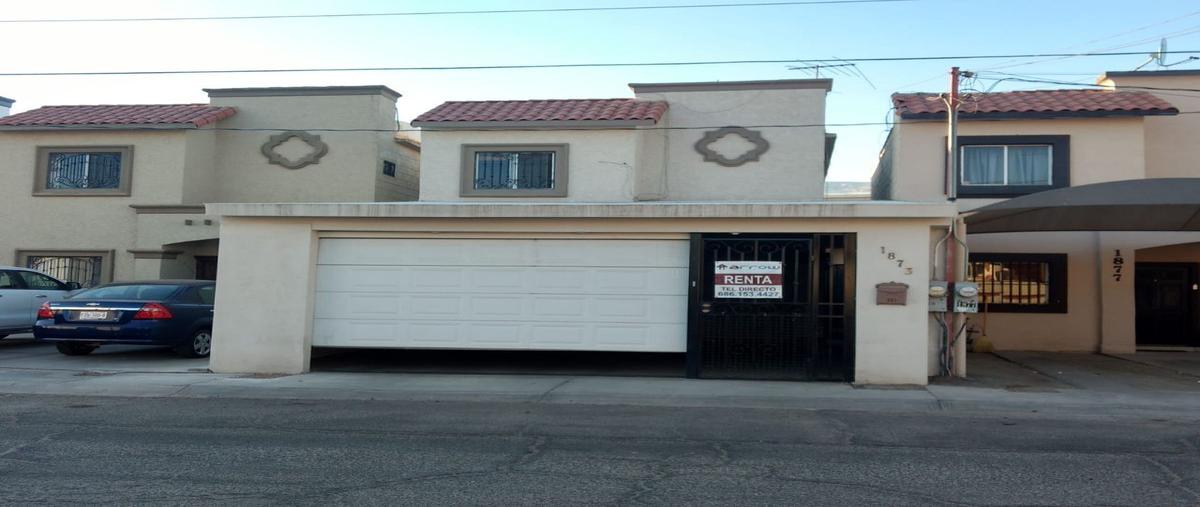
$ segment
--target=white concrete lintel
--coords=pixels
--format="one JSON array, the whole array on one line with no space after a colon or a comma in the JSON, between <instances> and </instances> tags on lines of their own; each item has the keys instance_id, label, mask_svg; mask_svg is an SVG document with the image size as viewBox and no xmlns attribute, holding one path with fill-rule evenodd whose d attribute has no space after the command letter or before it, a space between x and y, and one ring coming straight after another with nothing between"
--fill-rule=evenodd
<instances>
[{"instance_id":1,"label":"white concrete lintel","mask_svg":"<svg viewBox=\"0 0 1200 507\"><path fill-rule=\"evenodd\" d=\"M253 217L416 218L872 218L902 218L949 219L958 215L953 203L878 201L814 201L810 202L526 202L384 202L358 203L215 203L206 205L208 215Z\"/></svg>"}]
</instances>

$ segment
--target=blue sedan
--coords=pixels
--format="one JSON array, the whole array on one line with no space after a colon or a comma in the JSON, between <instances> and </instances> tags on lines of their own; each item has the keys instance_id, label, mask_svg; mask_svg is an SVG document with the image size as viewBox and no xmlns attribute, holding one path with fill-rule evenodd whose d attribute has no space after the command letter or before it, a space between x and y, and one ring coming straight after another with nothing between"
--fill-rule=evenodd
<instances>
[{"instance_id":1,"label":"blue sedan","mask_svg":"<svg viewBox=\"0 0 1200 507\"><path fill-rule=\"evenodd\" d=\"M216 285L211 281L189 280L166 280L162 281L113 283L81 291L60 301L44 303L38 311L33 333L37 341L56 343L59 352L68 355L85 355L106 344L125 344L169 346L185 357L206 357L210 354L213 305Z\"/></svg>"}]
</instances>

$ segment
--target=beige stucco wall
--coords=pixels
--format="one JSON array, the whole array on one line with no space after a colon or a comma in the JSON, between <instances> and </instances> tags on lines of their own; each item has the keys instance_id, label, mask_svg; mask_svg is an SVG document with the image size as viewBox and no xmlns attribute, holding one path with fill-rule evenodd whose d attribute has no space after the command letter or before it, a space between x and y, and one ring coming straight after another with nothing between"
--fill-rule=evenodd
<instances>
[{"instance_id":1,"label":"beige stucco wall","mask_svg":"<svg viewBox=\"0 0 1200 507\"><path fill-rule=\"evenodd\" d=\"M380 161L386 160L396 162L396 173L394 177L384 175L381 168L376 173L374 201L414 201L418 199L420 180L420 150L391 140L392 135L386 135L388 139L381 139L380 146Z\"/></svg>"},{"instance_id":2,"label":"beige stucco wall","mask_svg":"<svg viewBox=\"0 0 1200 507\"><path fill-rule=\"evenodd\" d=\"M1142 117L1037 120L961 121L960 136L1009 135L1070 135L1070 174L1072 186L1116 180L1139 179L1146 177L1145 155ZM892 177L890 183L891 199L913 201L945 200L944 186L946 127L942 122L901 122L894 127L889 147ZM967 210L992 201L979 199L960 199L962 209Z\"/></svg>"},{"instance_id":3,"label":"beige stucco wall","mask_svg":"<svg viewBox=\"0 0 1200 507\"><path fill-rule=\"evenodd\" d=\"M669 113L660 126L675 129L667 131L666 152L667 184L666 193L671 200L818 200L822 198L824 186L825 132L824 128L826 91L823 87L809 89L698 91L638 93L636 98L669 102ZM758 131L770 144L770 148L759 160L736 167L724 167L713 162L706 162L693 146L710 129L692 129L696 127L716 127L743 126ZM812 127L767 128L767 125L816 125Z\"/></svg>"},{"instance_id":4,"label":"beige stucco wall","mask_svg":"<svg viewBox=\"0 0 1200 507\"><path fill-rule=\"evenodd\" d=\"M0 222L0 264L17 263L16 250L93 250L114 252L112 275L114 280L194 275L180 267L159 259L134 259L129 250L157 250L166 244L218 238L219 218L201 213L135 213L131 205L199 205L209 202L263 202L416 200L420 151L395 142L395 101L383 94L371 95L325 95L213 97L212 105L236 107L238 114L215 125L189 130L0 132L0 175L7 184L0 186L0 216L11 217ZM126 197L94 196L32 197L36 153L38 146L133 146L131 195ZM317 132L329 146L329 153L318 164L295 170L269 164L259 148L278 129L375 129L379 132ZM383 158L397 161L397 178L381 176Z\"/></svg>"},{"instance_id":5,"label":"beige stucco wall","mask_svg":"<svg viewBox=\"0 0 1200 507\"><path fill-rule=\"evenodd\" d=\"M458 131L423 131L421 155L420 201L478 201L513 200L513 198L479 197L461 197L462 145L467 144L568 144L568 194L566 198L523 198L519 200L548 201L628 201L633 199L636 158L635 132L628 130L529 130Z\"/></svg>"},{"instance_id":6,"label":"beige stucco wall","mask_svg":"<svg viewBox=\"0 0 1200 507\"><path fill-rule=\"evenodd\" d=\"M1140 262L1200 262L1200 233L1134 232L1035 232L1029 233L983 234L968 235L971 251L981 253L1059 253L1068 255L1068 312L1052 314L1018 313L987 313L970 317L973 328L985 330L988 338L998 350L1026 350L1131 353L1136 349L1135 316L1135 263ZM1123 262L1122 277L1115 278L1114 259L1119 251Z\"/></svg>"},{"instance_id":7,"label":"beige stucco wall","mask_svg":"<svg viewBox=\"0 0 1200 507\"><path fill-rule=\"evenodd\" d=\"M462 163L461 156L463 144L568 144L569 186L567 197L527 199L537 201L629 201L633 200L736 201L821 200L824 186L825 136L824 127L826 89L819 88L657 92L636 94L638 99L667 101L670 109L656 125L641 128L509 130L429 130L423 131L421 201L493 200L497 197L460 197ZM771 146L759 159L734 168L705 161L694 145L708 132L725 126L743 126L759 132ZM770 125L809 125L813 126L777 128Z\"/></svg>"},{"instance_id":8,"label":"beige stucco wall","mask_svg":"<svg viewBox=\"0 0 1200 507\"><path fill-rule=\"evenodd\" d=\"M0 177L5 183L0 188L0 252L0 263L9 264L17 261L15 250L91 250L114 251L112 278L119 280L134 277L133 258L126 250L135 247L136 215L129 205L181 201L183 193L183 168L186 158L186 137L179 131L151 132L147 131L73 132L0 132ZM36 152L39 146L133 146L131 196L33 196Z\"/></svg>"},{"instance_id":9,"label":"beige stucco wall","mask_svg":"<svg viewBox=\"0 0 1200 507\"><path fill-rule=\"evenodd\" d=\"M1103 81L1101 85L1151 93L1175 106L1182 114L1175 116L1154 116L1145 118L1146 173L1148 177L1200 177L1200 113L1200 94L1191 92L1150 89L1162 88L1200 89L1200 75L1186 76L1169 76L1149 74L1129 77L1120 77Z\"/></svg>"},{"instance_id":10,"label":"beige stucco wall","mask_svg":"<svg viewBox=\"0 0 1200 507\"><path fill-rule=\"evenodd\" d=\"M316 164L297 169L289 169L269 163L259 149L278 131L220 131L216 133L216 176L218 185L212 202L315 202L374 201L376 194L376 174L380 169L380 154L391 141L389 132L323 131L319 129L376 129L389 131L396 128L394 101L381 95L284 96L212 97L211 105L236 107L237 115L221 122L221 127L237 129L282 129L306 131L319 136L329 147L328 153Z\"/></svg>"},{"instance_id":11,"label":"beige stucco wall","mask_svg":"<svg viewBox=\"0 0 1200 507\"><path fill-rule=\"evenodd\" d=\"M882 218L866 219L832 218L810 219L639 219L599 218L595 219L293 218L226 217L222 228L220 286L216 306L215 342L211 368L220 372L272 372L299 373L307 370L311 339L312 291L316 240L320 237L470 237L482 234L515 237L580 237L631 238L659 234L677 235L694 232L809 232L856 233L858 249L855 310L857 315L856 382L864 384L925 384L928 373L929 320L925 304L928 292L930 234L941 219L927 218L895 219ZM874 298L875 284L894 281L910 284L907 306L877 306ZM912 262L910 272L879 252L895 252L899 258ZM264 250L275 252L272 256L259 255ZM280 319L276 316L291 315L295 318Z\"/></svg>"},{"instance_id":12,"label":"beige stucco wall","mask_svg":"<svg viewBox=\"0 0 1200 507\"><path fill-rule=\"evenodd\" d=\"M163 200L162 204L181 204L197 205L218 199L219 180L217 176L216 166L218 147L216 143L217 131L213 130L213 125L209 125L199 129L182 131L186 139L183 168L183 186L181 199L177 201Z\"/></svg>"},{"instance_id":13,"label":"beige stucco wall","mask_svg":"<svg viewBox=\"0 0 1200 507\"><path fill-rule=\"evenodd\" d=\"M1054 232L1046 233L968 234L968 245L973 253L1042 253L1067 255L1068 301L1068 314L1006 313L982 312L967 319L971 328L985 334L998 350L1097 351L1100 345L1098 239L1098 234L1093 232Z\"/></svg>"}]
</instances>

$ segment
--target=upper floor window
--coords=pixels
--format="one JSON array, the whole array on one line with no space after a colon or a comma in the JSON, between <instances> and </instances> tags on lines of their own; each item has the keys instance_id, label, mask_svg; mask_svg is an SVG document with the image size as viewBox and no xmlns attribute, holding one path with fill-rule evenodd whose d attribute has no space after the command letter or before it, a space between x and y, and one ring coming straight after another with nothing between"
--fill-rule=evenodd
<instances>
[{"instance_id":1,"label":"upper floor window","mask_svg":"<svg viewBox=\"0 0 1200 507\"><path fill-rule=\"evenodd\" d=\"M38 164L34 191L34 195L113 195L124 196L129 195L132 151L131 147L40 147L38 151Z\"/></svg>"},{"instance_id":2,"label":"upper floor window","mask_svg":"<svg viewBox=\"0 0 1200 507\"><path fill-rule=\"evenodd\" d=\"M396 177L396 163L385 159L382 163L382 174L386 176L392 177Z\"/></svg>"},{"instance_id":3,"label":"upper floor window","mask_svg":"<svg viewBox=\"0 0 1200 507\"><path fill-rule=\"evenodd\" d=\"M567 182L567 145L465 145L463 149L462 196L505 196L558 197L566 196Z\"/></svg>"},{"instance_id":4,"label":"upper floor window","mask_svg":"<svg viewBox=\"0 0 1200 507\"><path fill-rule=\"evenodd\" d=\"M961 136L959 140L960 172L958 176L958 195L966 197L1011 197L1069 185L1069 136Z\"/></svg>"}]
</instances>

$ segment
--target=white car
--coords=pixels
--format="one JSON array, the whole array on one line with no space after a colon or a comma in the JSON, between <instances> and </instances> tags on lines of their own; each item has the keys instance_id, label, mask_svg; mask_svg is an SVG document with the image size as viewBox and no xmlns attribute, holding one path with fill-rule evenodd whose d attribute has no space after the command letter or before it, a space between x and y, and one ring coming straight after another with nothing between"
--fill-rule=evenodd
<instances>
[{"instance_id":1,"label":"white car","mask_svg":"<svg viewBox=\"0 0 1200 507\"><path fill-rule=\"evenodd\" d=\"M60 300L81 287L76 282L64 282L39 271L18 267L0 266L0 340L10 334L27 332L31 331L36 318L37 311L44 302Z\"/></svg>"}]
</instances>

